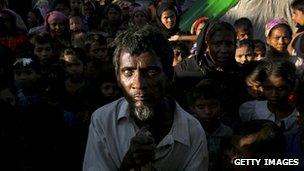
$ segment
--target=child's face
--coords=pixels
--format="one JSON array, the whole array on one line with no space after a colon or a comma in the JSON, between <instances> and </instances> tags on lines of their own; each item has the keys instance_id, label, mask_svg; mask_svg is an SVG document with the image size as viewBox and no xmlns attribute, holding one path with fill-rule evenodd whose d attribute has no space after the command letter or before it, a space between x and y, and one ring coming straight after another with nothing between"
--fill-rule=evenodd
<instances>
[{"instance_id":1,"label":"child's face","mask_svg":"<svg viewBox=\"0 0 304 171\"><path fill-rule=\"evenodd\" d=\"M81 19L77 17L72 17L74 18L70 18L69 21L69 26L71 31L81 31L82 23Z\"/></svg>"},{"instance_id":2,"label":"child's face","mask_svg":"<svg viewBox=\"0 0 304 171\"><path fill-rule=\"evenodd\" d=\"M70 11L69 8L69 7L62 3L60 3L56 5L55 10L58 11L62 12L63 13L67 16L69 16Z\"/></svg>"},{"instance_id":3,"label":"child's face","mask_svg":"<svg viewBox=\"0 0 304 171\"><path fill-rule=\"evenodd\" d=\"M107 54L107 49L106 45L101 45L100 43L96 42L95 42L91 44L89 51L89 55L94 59L99 59L101 61L108 61Z\"/></svg>"},{"instance_id":4,"label":"child's face","mask_svg":"<svg viewBox=\"0 0 304 171\"><path fill-rule=\"evenodd\" d=\"M120 17L120 13L113 8L110 8L107 15L109 21L118 21Z\"/></svg>"},{"instance_id":5,"label":"child's face","mask_svg":"<svg viewBox=\"0 0 304 171\"><path fill-rule=\"evenodd\" d=\"M264 58L265 57L265 53L266 53L263 49L259 48L255 48L254 50L255 56L254 60L258 61Z\"/></svg>"},{"instance_id":6,"label":"child's face","mask_svg":"<svg viewBox=\"0 0 304 171\"><path fill-rule=\"evenodd\" d=\"M236 32L237 36L237 40L240 40L238 41L248 39L252 39L253 35L252 37L252 31L250 30L241 29L237 29Z\"/></svg>"},{"instance_id":7,"label":"child's face","mask_svg":"<svg viewBox=\"0 0 304 171\"><path fill-rule=\"evenodd\" d=\"M93 6L88 3L84 5L84 11L83 9L84 13L84 16L92 16L94 14L94 10Z\"/></svg>"},{"instance_id":8,"label":"child's face","mask_svg":"<svg viewBox=\"0 0 304 171\"><path fill-rule=\"evenodd\" d=\"M8 88L1 90L0 93L0 100L1 100L13 106L15 106L16 102L15 96L14 95L10 89Z\"/></svg>"},{"instance_id":9,"label":"child's face","mask_svg":"<svg viewBox=\"0 0 304 171\"><path fill-rule=\"evenodd\" d=\"M30 11L29 13L28 11L27 18L27 23L30 28L34 27L34 25L35 27L37 23L37 19L34 13Z\"/></svg>"},{"instance_id":10,"label":"child's face","mask_svg":"<svg viewBox=\"0 0 304 171\"><path fill-rule=\"evenodd\" d=\"M238 64L242 65L247 63L253 60L254 56L254 54L253 49L252 49L247 46L243 46L236 49L235 59Z\"/></svg>"},{"instance_id":11,"label":"child's face","mask_svg":"<svg viewBox=\"0 0 304 171\"><path fill-rule=\"evenodd\" d=\"M193 109L196 114L197 115L199 120L204 122L209 123L219 119L220 114L221 110L220 104L219 100L213 99L206 99L203 97L197 98L194 104Z\"/></svg>"},{"instance_id":12,"label":"child's face","mask_svg":"<svg viewBox=\"0 0 304 171\"><path fill-rule=\"evenodd\" d=\"M37 84L40 77L40 73L39 75L35 70L31 68L25 67L26 68L16 69L14 72L14 80L17 87L24 89L30 89L35 88Z\"/></svg>"},{"instance_id":13,"label":"child's face","mask_svg":"<svg viewBox=\"0 0 304 171\"><path fill-rule=\"evenodd\" d=\"M104 97L117 97L117 96L119 93L119 89L116 82L104 82L100 87L101 92Z\"/></svg>"},{"instance_id":14,"label":"child's face","mask_svg":"<svg viewBox=\"0 0 304 171\"><path fill-rule=\"evenodd\" d=\"M292 12L292 19L297 26L303 26L304 24L304 13L301 11L297 9L293 9Z\"/></svg>"},{"instance_id":15,"label":"child's face","mask_svg":"<svg viewBox=\"0 0 304 171\"><path fill-rule=\"evenodd\" d=\"M68 75L72 77L77 77L82 75L84 70L84 66L82 62L82 61L79 60L76 56L72 55L65 55L64 57L65 65L65 69Z\"/></svg>"},{"instance_id":16,"label":"child's face","mask_svg":"<svg viewBox=\"0 0 304 171\"><path fill-rule=\"evenodd\" d=\"M262 92L262 88L260 84L256 82L248 80L246 80L247 90L250 95L255 98L259 98L261 96Z\"/></svg>"},{"instance_id":17,"label":"child's face","mask_svg":"<svg viewBox=\"0 0 304 171\"><path fill-rule=\"evenodd\" d=\"M264 96L270 105L275 106L287 104L288 100L288 96L291 94L292 90L292 88L282 77L272 74L266 81L262 83L263 93Z\"/></svg>"},{"instance_id":18,"label":"child's face","mask_svg":"<svg viewBox=\"0 0 304 171\"><path fill-rule=\"evenodd\" d=\"M143 25L147 23L147 19L145 15L141 12L138 12L134 14L133 22L137 25Z\"/></svg>"},{"instance_id":19,"label":"child's face","mask_svg":"<svg viewBox=\"0 0 304 171\"><path fill-rule=\"evenodd\" d=\"M39 59L41 63L44 63L48 61L52 58L52 55L53 51L50 43L45 43L47 44L36 44L34 49L34 53Z\"/></svg>"},{"instance_id":20,"label":"child's face","mask_svg":"<svg viewBox=\"0 0 304 171\"><path fill-rule=\"evenodd\" d=\"M81 0L70 0L70 4L71 10L82 10L83 8L83 1Z\"/></svg>"}]
</instances>

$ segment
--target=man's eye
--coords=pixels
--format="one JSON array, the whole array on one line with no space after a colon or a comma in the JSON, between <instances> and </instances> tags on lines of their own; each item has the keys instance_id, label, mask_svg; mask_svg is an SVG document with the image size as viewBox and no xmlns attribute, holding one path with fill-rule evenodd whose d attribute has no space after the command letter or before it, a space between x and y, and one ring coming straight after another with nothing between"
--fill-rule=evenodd
<instances>
[{"instance_id":1,"label":"man's eye","mask_svg":"<svg viewBox=\"0 0 304 171\"><path fill-rule=\"evenodd\" d=\"M159 72L156 70L148 70L147 73L148 76L153 77L151 76L156 76Z\"/></svg>"},{"instance_id":2,"label":"man's eye","mask_svg":"<svg viewBox=\"0 0 304 171\"><path fill-rule=\"evenodd\" d=\"M124 76L129 77L133 75L133 71L131 70L124 70L123 73Z\"/></svg>"}]
</instances>

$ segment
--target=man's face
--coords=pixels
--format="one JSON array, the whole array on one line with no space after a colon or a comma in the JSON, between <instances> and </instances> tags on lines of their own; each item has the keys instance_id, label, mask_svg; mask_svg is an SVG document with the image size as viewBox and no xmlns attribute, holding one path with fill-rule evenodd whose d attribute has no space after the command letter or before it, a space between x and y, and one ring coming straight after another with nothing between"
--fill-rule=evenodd
<instances>
[{"instance_id":1,"label":"man's face","mask_svg":"<svg viewBox=\"0 0 304 171\"><path fill-rule=\"evenodd\" d=\"M274 106L277 106L282 104L286 104L289 96L291 92L291 88L290 86L283 78L272 74L266 81L262 84L263 94L268 103Z\"/></svg>"},{"instance_id":2,"label":"man's face","mask_svg":"<svg viewBox=\"0 0 304 171\"><path fill-rule=\"evenodd\" d=\"M266 40L269 45L273 48L279 52L285 52L287 50L288 44L289 44L291 40L291 36L288 31L285 27L277 27L279 28L274 28L271 32L271 33L267 38Z\"/></svg>"},{"instance_id":3,"label":"man's face","mask_svg":"<svg viewBox=\"0 0 304 171\"><path fill-rule=\"evenodd\" d=\"M164 96L167 78L165 74L159 57L154 54L150 52L145 52L138 55L132 55L128 52L122 51L118 62L119 64L118 73L117 77L119 85L122 89L128 102L135 108L142 108L146 106L153 108Z\"/></svg>"},{"instance_id":4,"label":"man's face","mask_svg":"<svg viewBox=\"0 0 304 171\"><path fill-rule=\"evenodd\" d=\"M222 67L233 62L235 59L234 60L235 55L236 45L235 39L232 33L228 31L224 30L222 31L216 31L212 36L209 43L208 41L207 44L207 52L215 64Z\"/></svg>"},{"instance_id":5,"label":"man's face","mask_svg":"<svg viewBox=\"0 0 304 171\"><path fill-rule=\"evenodd\" d=\"M301 11L297 9L293 9L292 12L292 19L297 26L303 26L304 24L304 13Z\"/></svg>"}]
</instances>

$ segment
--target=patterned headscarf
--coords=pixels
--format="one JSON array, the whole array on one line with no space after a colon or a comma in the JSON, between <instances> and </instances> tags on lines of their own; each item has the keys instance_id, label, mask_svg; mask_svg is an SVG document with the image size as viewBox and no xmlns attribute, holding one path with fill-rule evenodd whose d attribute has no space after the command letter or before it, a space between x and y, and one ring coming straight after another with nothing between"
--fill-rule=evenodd
<instances>
[{"instance_id":1,"label":"patterned headscarf","mask_svg":"<svg viewBox=\"0 0 304 171\"><path fill-rule=\"evenodd\" d=\"M268 37L271 30L275 27L279 25L284 24L289 25L287 21L285 19L281 18L278 18L271 20L266 23L265 28L265 36Z\"/></svg>"}]
</instances>

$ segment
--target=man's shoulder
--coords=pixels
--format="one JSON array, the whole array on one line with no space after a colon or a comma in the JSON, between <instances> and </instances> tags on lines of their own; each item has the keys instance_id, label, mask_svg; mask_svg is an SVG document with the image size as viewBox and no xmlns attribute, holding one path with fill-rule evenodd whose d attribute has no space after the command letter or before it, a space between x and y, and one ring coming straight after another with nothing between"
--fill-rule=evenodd
<instances>
[{"instance_id":1,"label":"man's shoulder","mask_svg":"<svg viewBox=\"0 0 304 171\"><path fill-rule=\"evenodd\" d=\"M119 98L121 99L117 99L117 100L107 104L101 107L96 110L95 111L92 115L92 122L105 122L105 123L110 120L116 119L118 116L119 112L122 107L126 105L127 102L125 98Z\"/></svg>"},{"instance_id":2,"label":"man's shoulder","mask_svg":"<svg viewBox=\"0 0 304 171\"><path fill-rule=\"evenodd\" d=\"M180 117L182 118L181 120L187 123L182 123L180 124L184 124L188 126L189 130L190 136L195 136L199 134L205 134L205 132L199 121L193 116L189 113L187 112L181 107L177 104L176 106L177 112L178 112Z\"/></svg>"}]
</instances>

